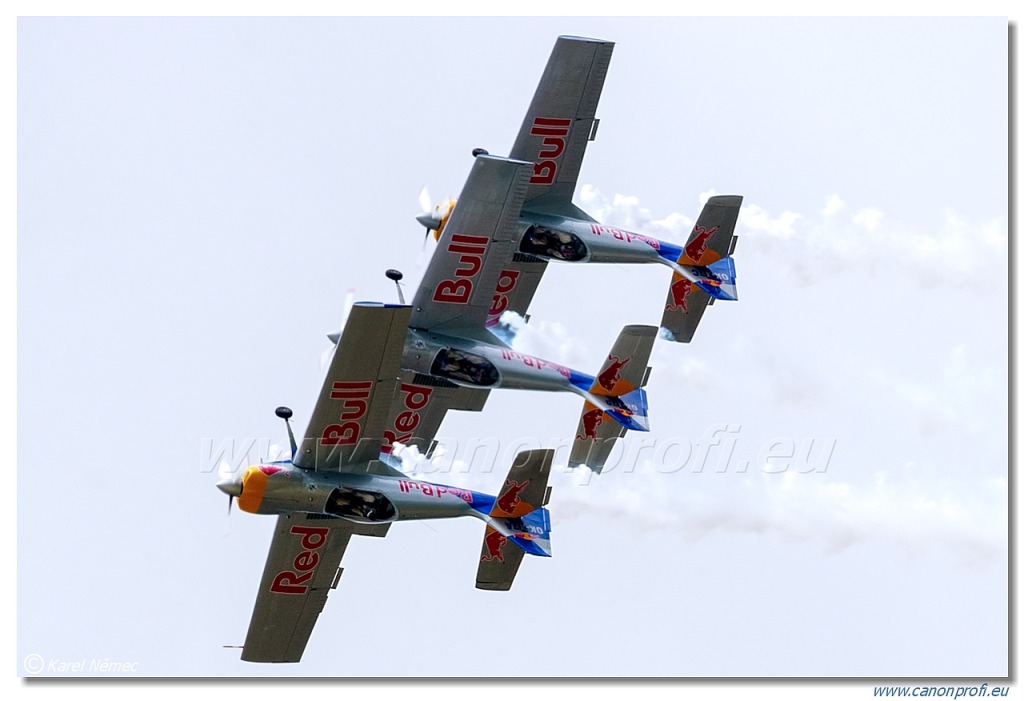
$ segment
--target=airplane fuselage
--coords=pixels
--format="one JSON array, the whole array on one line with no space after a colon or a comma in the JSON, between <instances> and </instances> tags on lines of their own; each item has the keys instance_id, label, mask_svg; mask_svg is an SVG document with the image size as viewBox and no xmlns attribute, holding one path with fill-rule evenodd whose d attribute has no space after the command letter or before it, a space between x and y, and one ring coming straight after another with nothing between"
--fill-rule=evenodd
<instances>
[{"instance_id":1,"label":"airplane fuselage","mask_svg":"<svg viewBox=\"0 0 1024 701\"><path fill-rule=\"evenodd\" d=\"M646 401L641 390L620 398L615 396L596 396L592 393L595 377L544 359L519 352L507 347L465 338L410 329L408 334L403 356L403 369L447 380L460 386L482 389L502 388L523 390L572 392L582 397L631 430L648 430L646 423Z\"/></svg>"},{"instance_id":2,"label":"airplane fuselage","mask_svg":"<svg viewBox=\"0 0 1024 701\"><path fill-rule=\"evenodd\" d=\"M497 345L459 337L411 329L408 334L403 360L403 368L445 379L458 385L479 388L502 388L545 391L565 391L579 393L588 389L595 379L591 376L552 362Z\"/></svg>"},{"instance_id":3,"label":"airplane fuselage","mask_svg":"<svg viewBox=\"0 0 1024 701\"><path fill-rule=\"evenodd\" d=\"M364 524L387 523L395 521L446 518L469 516L482 518L491 511L496 497L456 487L436 484L414 479L364 473L307 470L295 466L289 461L252 465L241 475L241 491L236 502L242 511L259 514L286 514L299 512L329 515Z\"/></svg>"},{"instance_id":4,"label":"airplane fuselage","mask_svg":"<svg viewBox=\"0 0 1024 701\"><path fill-rule=\"evenodd\" d=\"M554 215L535 213L524 211L521 215L519 228L522 232L517 252L549 260L569 262L633 264L642 263L659 263L670 267L677 262L683 250L680 246L651 237L598 223Z\"/></svg>"}]
</instances>

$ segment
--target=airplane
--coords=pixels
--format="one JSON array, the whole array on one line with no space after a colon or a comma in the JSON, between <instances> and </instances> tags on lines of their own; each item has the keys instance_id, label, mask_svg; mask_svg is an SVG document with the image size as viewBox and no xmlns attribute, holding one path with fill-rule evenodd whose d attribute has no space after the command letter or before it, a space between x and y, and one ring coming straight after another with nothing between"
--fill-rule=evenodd
<instances>
[{"instance_id":1,"label":"airplane","mask_svg":"<svg viewBox=\"0 0 1024 701\"><path fill-rule=\"evenodd\" d=\"M303 439L297 444L289 421L293 412L282 406L276 412L286 422L293 459L256 464L217 485L243 512L277 515L278 519L240 659L251 662L299 662L330 591L336 588L342 573L341 560L352 535L384 537L393 522L468 516L484 521L485 528L475 586L482 590L509 591L524 555L551 556L548 478L554 450L523 450L515 458L498 496L410 478L379 460L379 446L384 437L387 413L398 390L399 367L411 312L409 306L361 303L354 305L343 330Z\"/></svg>"},{"instance_id":2,"label":"airplane","mask_svg":"<svg viewBox=\"0 0 1024 701\"><path fill-rule=\"evenodd\" d=\"M662 338L678 342L691 342L706 307L718 300L737 300L736 273L732 257L737 239L734 232L743 197L732 195L711 197L705 204L684 246L599 223L571 202L587 143L596 137L599 120L594 117L615 43L590 38L559 36L508 158L532 163L527 189L515 222L515 244L502 266L495 287L494 302L485 325L501 331L501 315L508 311L524 317L549 260L576 263L658 263L673 270L660 325ZM432 211L418 215L417 220L439 239L458 207L458 200L441 203ZM474 149L474 156L488 153L482 149Z\"/></svg>"},{"instance_id":3,"label":"airplane","mask_svg":"<svg viewBox=\"0 0 1024 701\"><path fill-rule=\"evenodd\" d=\"M643 388L649 375L647 364L658 330L652 326L625 326L606 360L594 376L514 350L487 325L501 288L502 263L510 257L515 243L515 226L533 167L530 163L478 153L461 194L414 295L402 365L403 374L382 450L386 458L395 442L415 446L429 458L436 443L432 440L447 409L480 411L491 388L570 392L582 396L586 413L590 432L607 420L627 430L649 431L646 393ZM396 271L388 271L388 276L395 280Z\"/></svg>"}]
</instances>

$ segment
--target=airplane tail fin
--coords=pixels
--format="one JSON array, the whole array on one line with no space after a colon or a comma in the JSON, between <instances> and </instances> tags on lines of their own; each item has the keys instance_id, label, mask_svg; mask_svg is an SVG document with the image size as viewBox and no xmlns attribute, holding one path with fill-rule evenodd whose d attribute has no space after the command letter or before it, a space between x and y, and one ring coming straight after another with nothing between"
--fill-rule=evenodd
<instances>
[{"instance_id":1,"label":"airplane tail fin","mask_svg":"<svg viewBox=\"0 0 1024 701\"><path fill-rule=\"evenodd\" d=\"M647 397L642 387L646 384L650 369L647 364L658 332L657 327L634 325L623 328L605 362L586 395L569 461L570 466L589 465L596 473L601 471L616 440L628 430L649 430Z\"/></svg>"},{"instance_id":2,"label":"airplane tail fin","mask_svg":"<svg viewBox=\"0 0 1024 701\"><path fill-rule=\"evenodd\" d=\"M678 342L690 342L707 306L717 299L737 300L735 264L731 258L737 238L734 233L743 196L713 196L705 205L675 265L661 324L661 337Z\"/></svg>"},{"instance_id":3,"label":"airplane tail fin","mask_svg":"<svg viewBox=\"0 0 1024 701\"><path fill-rule=\"evenodd\" d=\"M550 536L550 514L544 506L549 499L550 491L547 482L554 453L552 449L519 452L498 496L495 500L487 519L476 582L477 589L506 591L510 589L525 553L547 557L551 557Z\"/></svg>"}]
</instances>

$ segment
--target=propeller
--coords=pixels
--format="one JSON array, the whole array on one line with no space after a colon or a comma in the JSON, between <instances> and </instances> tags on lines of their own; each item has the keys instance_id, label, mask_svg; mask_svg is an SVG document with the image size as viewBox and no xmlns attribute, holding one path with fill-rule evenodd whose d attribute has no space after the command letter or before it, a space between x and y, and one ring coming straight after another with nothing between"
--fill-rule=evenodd
<instances>
[{"instance_id":1,"label":"propeller","mask_svg":"<svg viewBox=\"0 0 1024 701\"><path fill-rule=\"evenodd\" d=\"M229 496L228 512L230 516L234 498L242 495L244 487L244 481L246 470L236 473L226 460L222 460L218 466L218 475L221 479L217 482L216 487ZM291 457L294 462L297 451L297 446L294 434L289 420L294 415L290 408L282 406L275 410L275 415L285 421L291 449Z\"/></svg>"},{"instance_id":2,"label":"propeller","mask_svg":"<svg viewBox=\"0 0 1024 701\"><path fill-rule=\"evenodd\" d=\"M320 363L321 370L328 366L332 359L339 340L346 324L354 302L355 292L355 288L349 288L346 294L343 305L344 306L342 318L338 331L332 332L327 334L327 338L331 341L331 346L321 354Z\"/></svg>"},{"instance_id":3,"label":"propeller","mask_svg":"<svg viewBox=\"0 0 1024 701\"><path fill-rule=\"evenodd\" d=\"M427 238L432 234L438 239L456 201L450 198L432 206L432 200L425 185L419 193L419 203L422 213L416 217L417 221L426 228L426 232L423 244L425 249Z\"/></svg>"},{"instance_id":4,"label":"propeller","mask_svg":"<svg viewBox=\"0 0 1024 701\"><path fill-rule=\"evenodd\" d=\"M230 465L226 460L222 460L218 467L218 476L222 478L215 486L229 496L228 515L230 515L234 498L241 495L242 491L242 474L235 474Z\"/></svg>"},{"instance_id":5,"label":"propeller","mask_svg":"<svg viewBox=\"0 0 1024 701\"><path fill-rule=\"evenodd\" d=\"M418 198L419 205L422 212L427 212L431 211L433 207L433 203L426 185L424 185L420 191Z\"/></svg>"}]
</instances>

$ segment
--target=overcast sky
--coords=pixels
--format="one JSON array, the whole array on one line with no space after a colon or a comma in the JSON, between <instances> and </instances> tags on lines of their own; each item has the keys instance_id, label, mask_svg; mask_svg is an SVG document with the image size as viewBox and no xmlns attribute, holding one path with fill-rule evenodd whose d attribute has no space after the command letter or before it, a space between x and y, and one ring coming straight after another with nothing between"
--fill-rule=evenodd
<instances>
[{"instance_id":1,"label":"overcast sky","mask_svg":"<svg viewBox=\"0 0 1024 701\"><path fill-rule=\"evenodd\" d=\"M1007 343L1007 31L1005 19L31 19L18 22L18 675L24 659L130 661L145 675L994 677L1007 675ZM656 344L649 392L652 431L627 435L620 463L598 477L557 464L552 477L553 558L524 560L512 592L481 592L473 585L482 532L477 520L396 524L386 539L353 539L339 588L331 595L299 666L257 666L237 660L246 631L275 520L227 509L214 472L220 447L258 445L252 461L287 438L273 408L288 404L303 429L321 381L320 357L341 321L347 289L360 299L395 301L385 268L405 270L411 292L425 264L416 194L425 183L436 198L459 194L476 147L507 153L558 34L592 36L617 42L597 116L602 125L585 158L575 202L604 223L682 242L708 195L743 194L736 255L740 299L709 308L692 344ZM658 322L670 274L663 266L551 266L516 347L587 372L596 371L622 325ZM498 391L481 414L450 414L441 429L447 459L422 469L429 479L495 493L517 447L569 445L580 409L576 396Z\"/></svg>"}]
</instances>

